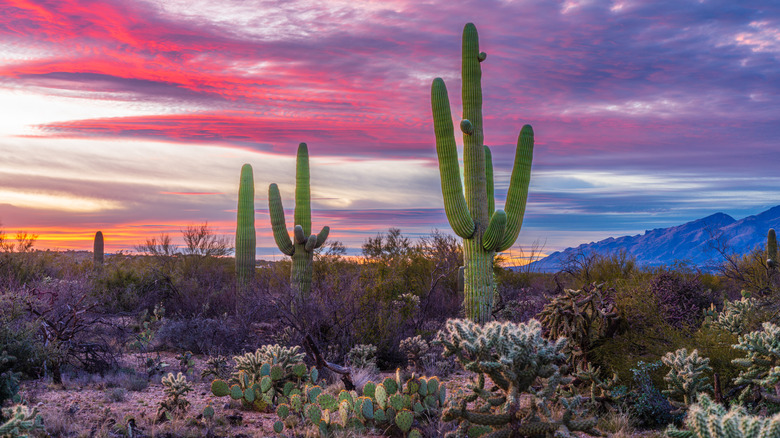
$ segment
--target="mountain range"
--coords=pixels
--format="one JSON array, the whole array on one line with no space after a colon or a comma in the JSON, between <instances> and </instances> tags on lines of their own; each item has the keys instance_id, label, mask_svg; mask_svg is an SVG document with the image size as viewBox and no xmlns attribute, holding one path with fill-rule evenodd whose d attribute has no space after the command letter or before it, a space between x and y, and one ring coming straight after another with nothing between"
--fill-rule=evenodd
<instances>
[{"instance_id":1,"label":"mountain range","mask_svg":"<svg viewBox=\"0 0 780 438\"><path fill-rule=\"evenodd\" d=\"M673 264L678 261L686 261L702 269L709 269L721 263L724 258L715 247L726 248L728 253L744 254L759 246L765 246L767 231L771 228L780 229L780 206L776 206L761 213L738 220L724 213L718 213L673 227L649 230L642 234L606 239L555 252L533 263L531 267L539 272L554 272L560 270L563 264L573 256L585 254L601 254L606 255L623 251L635 257L638 266L649 267Z\"/></svg>"}]
</instances>

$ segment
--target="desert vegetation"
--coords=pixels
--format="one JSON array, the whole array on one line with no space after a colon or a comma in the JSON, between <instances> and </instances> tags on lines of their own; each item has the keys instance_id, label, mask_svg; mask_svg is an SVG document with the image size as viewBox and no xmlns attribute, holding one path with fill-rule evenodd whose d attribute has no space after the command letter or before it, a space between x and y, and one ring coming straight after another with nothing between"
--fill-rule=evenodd
<instances>
[{"instance_id":1,"label":"desert vegetation","mask_svg":"<svg viewBox=\"0 0 780 438\"><path fill-rule=\"evenodd\" d=\"M34 236L19 232L14 240L0 233L0 436L126 437L245 436L544 437L605 436L770 438L780 436L780 280L775 232L768 229L767 244L749 254L725 254L720 271L703 270L682 261L669 267L642 268L627 254L579 254L555 274L513 267L496 253L511 248L520 231L530 176L534 130L522 127L505 210L495 209L490 151L482 143L480 65L487 58L479 49L476 28L469 24L464 31L464 89L465 185L461 185L446 88L440 78L433 82L432 99L445 209L455 236L437 230L413 240L394 227L363 242L360 257L348 256L343 243L329 238L329 227L312 235L308 147L302 143L298 152L294 225L290 236L276 184L269 185L270 225L278 247L290 258L276 262L255 261L254 182L251 165L240 169L236 241L217 235L207 223L184 227L179 248L168 234L150 237L130 253L104 254L106 236L97 231L92 253L36 251Z\"/></svg>"}]
</instances>

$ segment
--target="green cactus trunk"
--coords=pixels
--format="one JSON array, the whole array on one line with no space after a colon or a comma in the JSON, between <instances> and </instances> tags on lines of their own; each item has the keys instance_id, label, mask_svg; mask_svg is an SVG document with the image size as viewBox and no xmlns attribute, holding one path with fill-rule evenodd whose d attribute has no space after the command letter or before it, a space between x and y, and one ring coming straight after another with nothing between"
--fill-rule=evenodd
<instances>
[{"instance_id":1,"label":"green cactus trunk","mask_svg":"<svg viewBox=\"0 0 780 438\"><path fill-rule=\"evenodd\" d=\"M248 283L254 276L256 261L256 237L255 220L253 168L248 164L244 164L241 169L238 197L237 214L237 223L235 245L236 276L240 283Z\"/></svg>"},{"instance_id":2,"label":"green cactus trunk","mask_svg":"<svg viewBox=\"0 0 780 438\"><path fill-rule=\"evenodd\" d=\"M283 207L277 184L270 184L269 189L269 210L274 238L278 247L283 253L292 257L291 278L291 286L300 293L302 297L306 297L310 291L313 271L313 260L314 250L322 246L326 240L329 233L329 227L324 226L318 235L311 234L311 199L308 149L306 143L301 143L298 148L296 166L296 187L293 240L289 236L286 226Z\"/></svg>"},{"instance_id":3,"label":"green cactus trunk","mask_svg":"<svg viewBox=\"0 0 780 438\"><path fill-rule=\"evenodd\" d=\"M766 255L767 261L767 265L771 270L775 270L777 268L778 258L778 251L776 233L774 229L769 229L767 236Z\"/></svg>"},{"instance_id":4,"label":"green cactus trunk","mask_svg":"<svg viewBox=\"0 0 780 438\"><path fill-rule=\"evenodd\" d=\"M483 143L481 65L487 56L479 51L478 33L474 25L468 22L463 31L462 58L462 83L463 117L460 126L464 136L464 165L465 197L461 180L449 102L446 86L441 78L436 78L432 85L431 100L445 210L450 224L456 234L464 239L464 307L468 318L483 324L491 319L495 286L493 274L493 262L496 251L504 251L514 244L522 225L528 189L533 150L533 130L528 124L523 127L518 139L517 150L506 203L506 210L495 210L492 157L490 151Z\"/></svg>"},{"instance_id":5,"label":"green cactus trunk","mask_svg":"<svg viewBox=\"0 0 780 438\"><path fill-rule=\"evenodd\" d=\"M103 235L101 231L97 231L94 238L93 249L94 265L102 265L104 261L104 240Z\"/></svg>"}]
</instances>

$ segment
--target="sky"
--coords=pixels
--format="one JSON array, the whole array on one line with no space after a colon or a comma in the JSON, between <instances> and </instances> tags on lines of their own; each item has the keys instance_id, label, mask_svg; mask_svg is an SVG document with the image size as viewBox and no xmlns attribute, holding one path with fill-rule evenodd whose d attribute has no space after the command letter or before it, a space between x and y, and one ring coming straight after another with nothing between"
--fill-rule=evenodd
<instances>
[{"instance_id":1,"label":"sky","mask_svg":"<svg viewBox=\"0 0 780 438\"><path fill-rule=\"evenodd\" d=\"M464 23L474 22L487 58L482 64L485 142L493 150L498 208L503 206L519 131L523 123L534 126L536 146L524 226L511 254L541 246L545 254L582 243L675 225L720 211L740 219L778 204L780 136L780 4L775 0L743 1L365 0L156 0L0 0L0 223L10 236L20 229L38 235L36 249L91 249L95 231L103 230L107 252L126 250L163 232L177 239L185 226L207 222L218 234L234 234L239 172L245 162L254 167L258 257L278 260L283 258L273 242L267 210L267 185L278 183L291 227L297 144L305 141L309 146L314 231L328 224L332 237L357 253L365 240L394 226L410 237L429 235L433 229L450 232L443 209L430 106L430 84L436 76L447 82L454 117L460 118L460 40Z\"/></svg>"}]
</instances>

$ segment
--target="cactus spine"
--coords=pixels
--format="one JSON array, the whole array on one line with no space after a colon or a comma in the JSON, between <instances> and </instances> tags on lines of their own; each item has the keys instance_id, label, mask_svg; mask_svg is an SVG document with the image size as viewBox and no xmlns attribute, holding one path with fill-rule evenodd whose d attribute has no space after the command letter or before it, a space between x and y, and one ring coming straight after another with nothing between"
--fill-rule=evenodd
<instances>
[{"instance_id":1,"label":"cactus spine","mask_svg":"<svg viewBox=\"0 0 780 438\"><path fill-rule=\"evenodd\" d=\"M274 238L277 245L281 252L292 257L291 278L291 284L302 296L306 296L310 290L312 277L314 250L322 246L326 240L329 233L329 227L325 225L317 235L311 234L311 203L308 149L306 143L300 143L297 153L295 203L293 240L289 236L286 226L283 207L279 190L277 185L272 183L269 187L269 210Z\"/></svg>"},{"instance_id":2,"label":"cactus spine","mask_svg":"<svg viewBox=\"0 0 780 438\"><path fill-rule=\"evenodd\" d=\"M104 242L103 235L101 231L97 231L94 238L93 249L94 265L102 265L104 261Z\"/></svg>"},{"instance_id":3,"label":"cactus spine","mask_svg":"<svg viewBox=\"0 0 780 438\"><path fill-rule=\"evenodd\" d=\"M248 164L244 164L241 169L238 197L237 216L236 242L235 247L236 274L240 282L245 283L251 280L254 275L255 268L256 244L253 168Z\"/></svg>"},{"instance_id":4,"label":"cactus spine","mask_svg":"<svg viewBox=\"0 0 780 438\"><path fill-rule=\"evenodd\" d=\"M476 27L471 23L467 23L463 31L462 54L462 85L463 117L460 126L464 134L465 197L461 181L449 101L446 86L441 78L434 79L431 93L432 109L445 211L453 231L464 240L464 304L467 318L483 323L491 318L495 282L493 277L492 264L496 251L504 251L513 245L520 231L524 214L529 184L533 150L533 131L530 125L523 126L518 138L517 149L506 202L506 210L495 210L492 160L490 151L483 143L481 74L480 63L486 59L485 52L480 52Z\"/></svg>"}]
</instances>

